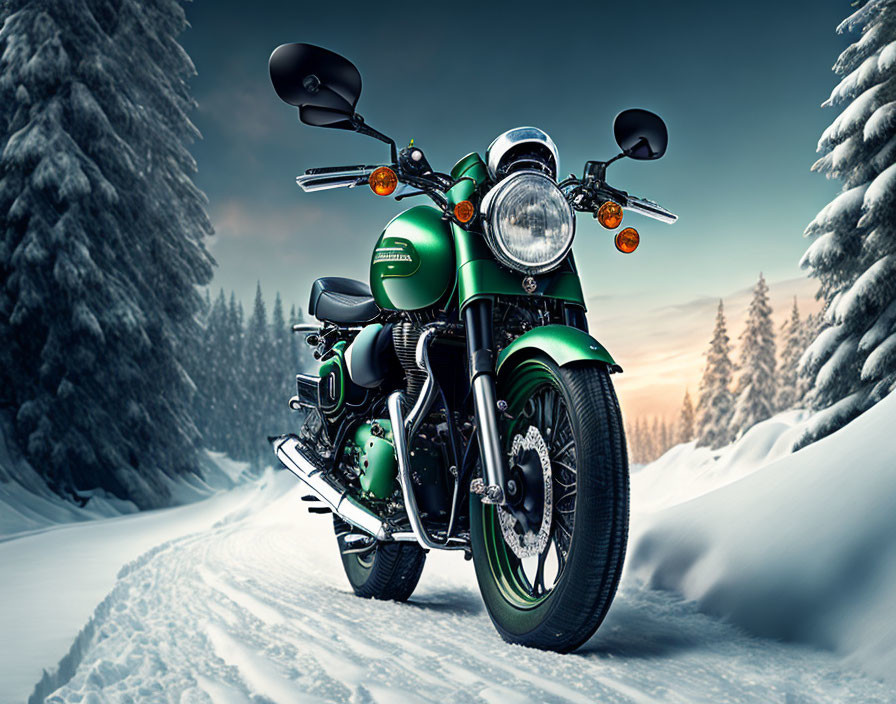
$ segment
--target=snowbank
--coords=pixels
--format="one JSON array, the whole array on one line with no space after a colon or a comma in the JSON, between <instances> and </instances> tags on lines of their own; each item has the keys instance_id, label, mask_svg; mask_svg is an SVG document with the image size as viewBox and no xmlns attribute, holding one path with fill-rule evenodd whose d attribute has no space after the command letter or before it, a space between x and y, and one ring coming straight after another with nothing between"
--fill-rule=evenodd
<instances>
[{"instance_id":1,"label":"snowbank","mask_svg":"<svg viewBox=\"0 0 896 704\"><path fill-rule=\"evenodd\" d=\"M85 505L79 506L63 499L48 489L44 481L30 465L7 445L5 437L7 429L0 419L0 541L31 532L43 530L60 524L115 517L135 513L138 509L134 503L119 499L101 490L81 492ZM216 492L233 488L248 471L248 464L233 461L220 453L204 452L200 459L200 473L171 479L162 474L162 479L167 483L173 505L181 505L207 498Z\"/></svg>"},{"instance_id":2,"label":"snowbank","mask_svg":"<svg viewBox=\"0 0 896 704\"><path fill-rule=\"evenodd\" d=\"M872 673L896 681L896 565L896 395L892 395L833 435L790 455L787 448L801 431L800 423L778 418L759 425L737 443L719 452L715 463L689 446L678 447L633 477L633 507L666 507L635 519L628 568L630 576L642 578L652 587L677 591L709 613L722 616L758 635L804 641L833 650Z\"/></svg>"},{"instance_id":3,"label":"snowbank","mask_svg":"<svg viewBox=\"0 0 896 704\"><path fill-rule=\"evenodd\" d=\"M717 450L696 446L693 442L675 446L655 461L641 468L633 469L632 484L632 511L636 513L654 511L692 499L738 480L767 464L791 453L811 417L807 411L800 410L781 413L750 428L739 441Z\"/></svg>"}]
</instances>

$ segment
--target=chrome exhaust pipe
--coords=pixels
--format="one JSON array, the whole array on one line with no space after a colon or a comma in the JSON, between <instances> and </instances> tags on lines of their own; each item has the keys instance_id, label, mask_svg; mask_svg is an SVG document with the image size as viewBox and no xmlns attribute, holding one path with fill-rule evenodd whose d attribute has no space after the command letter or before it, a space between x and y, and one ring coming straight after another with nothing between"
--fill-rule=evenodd
<instances>
[{"instance_id":1,"label":"chrome exhaust pipe","mask_svg":"<svg viewBox=\"0 0 896 704\"><path fill-rule=\"evenodd\" d=\"M344 491L338 489L328 482L318 468L302 454L299 439L293 435L283 435L272 440L275 453L281 463L299 479L338 516L347 523L365 532L378 540L416 540L412 534L402 533L391 533L389 526L378 516L358 503Z\"/></svg>"}]
</instances>

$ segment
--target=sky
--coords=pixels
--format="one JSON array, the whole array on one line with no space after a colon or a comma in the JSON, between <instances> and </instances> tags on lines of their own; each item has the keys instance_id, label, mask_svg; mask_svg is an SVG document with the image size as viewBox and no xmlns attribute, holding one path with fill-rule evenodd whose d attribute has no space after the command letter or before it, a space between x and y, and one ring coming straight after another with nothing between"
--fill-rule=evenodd
<instances>
[{"instance_id":1,"label":"sky","mask_svg":"<svg viewBox=\"0 0 896 704\"><path fill-rule=\"evenodd\" d=\"M665 158L651 163L624 160L609 167L609 183L657 201L681 216L672 226L627 213L625 224L639 228L642 246L631 256L615 252L611 234L585 215L579 215L574 250L589 303L589 318L604 325L593 333L612 350L639 336L659 309L738 294L753 284L761 271L770 282L794 282L792 294L813 300L797 263L805 250L804 227L838 190L838 184L810 171L818 138L837 112L820 106L838 82L830 67L850 40L834 30L851 9L848 0L720 2L526 3L448 4L197 0L185 6L191 26L180 39L198 69L191 85L199 106L193 118L204 138L192 146L199 168L195 180L207 195L215 234L209 245L218 263L213 289L222 287L249 303L259 280L268 296L279 290L287 302L305 306L311 281L321 275L343 275L366 280L372 248L385 222L413 202L398 203L361 189L304 194L294 179L308 167L388 161L387 147L360 134L302 126L294 109L279 101L270 86L266 61L277 44L299 41L322 45L346 56L360 68L364 84L358 108L369 123L404 145L413 137L436 169L446 171L465 153L484 150L493 138L509 128L530 123L547 131L559 147L561 172L580 174L585 161L615 155L611 121L622 108L641 107L657 112L666 120L671 138ZM707 314L703 346L711 333L714 310ZM639 371L649 377L663 372L657 365Z\"/></svg>"}]
</instances>

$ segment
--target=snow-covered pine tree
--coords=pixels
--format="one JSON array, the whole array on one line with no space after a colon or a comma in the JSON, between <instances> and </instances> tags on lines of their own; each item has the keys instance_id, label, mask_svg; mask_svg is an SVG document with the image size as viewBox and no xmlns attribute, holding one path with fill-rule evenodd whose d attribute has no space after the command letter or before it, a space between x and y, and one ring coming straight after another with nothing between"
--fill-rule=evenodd
<instances>
[{"instance_id":1,"label":"snow-covered pine tree","mask_svg":"<svg viewBox=\"0 0 896 704\"><path fill-rule=\"evenodd\" d=\"M806 362L808 349L823 330L827 328L823 312L811 313L803 320L801 337L803 352L798 362L797 383L797 403L805 407L808 403L808 399L814 380L814 376Z\"/></svg>"},{"instance_id":2,"label":"snow-covered pine tree","mask_svg":"<svg viewBox=\"0 0 896 704\"><path fill-rule=\"evenodd\" d=\"M0 272L0 344L3 373L0 404L16 409L15 434L27 457L58 493L76 497L78 490L101 487L147 508L168 503L168 488L160 473L175 475L197 468L197 431L192 420L192 385L184 341L196 338L201 297L196 286L209 282L213 265L203 242L212 231L203 194L190 181L196 166L186 147L198 134L187 115L194 107L186 81L195 69L176 39L187 23L178 0L6 0L0 40Z\"/></svg>"},{"instance_id":3,"label":"snow-covered pine tree","mask_svg":"<svg viewBox=\"0 0 896 704\"><path fill-rule=\"evenodd\" d=\"M713 336L706 354L707 360L700 386L700 392L697 410L697 446L707 446L714 449L731 442L730 421L733 405L733 396L731 390L733 367L730 357L730 342L727 332L723 303L720 299Z\"/></svg>"},{"instance_id":4,"label":"snow-covered pine tree","mask_svg":"<svg viewBox=\"0 0 896 704\"><path fill-rule=\"evenodd\" d=\"M291 360L291 340L292 334L286 322L281 295L277 292L273 308L271 322L270 374L269 423L269 434L288 432L291 413L286 402L295 392L295 376L296 370Z\"/></svg>"},{"instance_id":5,"label":"snow-covered pine tree","mask_svg":"<svg viewBox=\"0 0 896 704\"><path fill-rule=\"evenodd\" d=\"M777 375L777 387L775 399L775 410L786 410L792 408L801 400L800 396L799 361L805 348L804 343L804 323L800 317L797 299L795 296L790 318L781 325L780 332L782 340L782 346Z\"/></svg>"},{"instance_id":6,"label":"snow-covered pine tree","mask_svg":"<svg viewBox=\"0 0 896 704\"><path fill-rule=\"evenodd\" d=\"M245 329L245 347L244 362L245 396L242 400L241 414L249 421L245 423L247 451L247 459L255 465L267 459L270 450L265 439L276 430L270 427L270 409L273 403L283 403L282 399L271 398L271 339L260 282L258 282L252 313Z\"/></svg>"},{"instance_id":7,"label":"snow-covered pine tree","mask_svg":"<svg viewBox=\"0 0 896 704\"><path fill-rule=\"evenodd\" d=\"M861 36L839 56L833 70L843 78L823 106L846 106L821 137L817 149L824 154L812 168L844 182L842 192L817 215L805 232L813 240L801 262L820 283L820 297L824 298L826 328L820 332L807 350L802 362L814 381L809 399L813 408L819 411L799 444L804 445L837 430L889 393L896 384L896 0L870 0L838 26L838 32L861 30Z\"/></svg>"},{"instance_id":8,"label":"snow-covered pine tree","mask_svg":"<svg viewBox=\"0 0 896 704\"><path fill-rule=\"evenodd\" d=\"M776 350L774 325L772 319L772 311L768 298L768 287L761 273L749 307L745 329L741 334L741 357L733 411L731 419L731 435L736 438L757 423L770 417L775 412L776 380Z\"/></svg>"},{"instance_id":9,"label":"snow-covered pine tree","mask_svg":"<svg viewBox=\"0 0 896 704\"><path fill-rule=\"evenodd\" d=\"M636 427L636 431L638 440L637 443L638 463L643 464L649 463L649 429L646 421L642 416L637 420Z\"/></svg>"},{"instance_id":10,"label":"snow-covered pine tree","mask_svg":"<svg viewBox=\"0 0 896 704\"><path fill-rule=\"evenodd\" d=\"M650 443L649 460L652 461L658 458L661 454L662 440L662 430L659 417L654 416L650 429Z\"/></svg>"},{"instance_id":11,"label":"snow-covered pine tree","mask_svg":"<svg viewBox=\"0 0 896 704\"><path fill-rule=\"evenodd\" d=\"M241 303L237 302L235 293L231 292L225 324L227 345L223 363L223 370L218 391L223 401L221 421L224 425L223 451L235 459L245 460L248 456L247 438L249 434L248 427L248 418L245 412L246 404L244 400L247 392L247 384L245 372L245 352L243 322L244 317Z\"/></svg>"},{"instance_id":12,"label":"snow-covered pine tree","mask_svg":"<svg viewBox=\"0 0 896 704\"><path fill-rule=\"evenodd\" d=\"M639 422L638 418L632 421L627 419L624 421L626 438L626 444L629 456L629 460L630 464L640 464L639 459L638 434Z\"/></svg>"},{"instance_id":13,"label":"snow-covered pine tree","mask_svg":"<svg viewBox=\"0 0 896 704\"><path fill-rule=\"evenodd\" d=\"M227 437L232 419L229 414L227 386L232 383L235 376L229 347L230 341L230 331L228 325L228 305L222 288L210 311L205 332L206 348L205 362L207 369L200 395L203 399L199 424L205 446L216 451L227 451Z\"/></svg>"},{"instance_id":14,"label":"snow-covered pine tree","mask_svg":"<svg viewBox=\"0 0 896 704\"><path fill-rule=\"evenodd\" d=\"M688 390L687 389L684 396L680 413L677 431L677 443L686 443L690 442L694 439L695 429L695 413L692 401Z\"/></svg>"}]
</instances>

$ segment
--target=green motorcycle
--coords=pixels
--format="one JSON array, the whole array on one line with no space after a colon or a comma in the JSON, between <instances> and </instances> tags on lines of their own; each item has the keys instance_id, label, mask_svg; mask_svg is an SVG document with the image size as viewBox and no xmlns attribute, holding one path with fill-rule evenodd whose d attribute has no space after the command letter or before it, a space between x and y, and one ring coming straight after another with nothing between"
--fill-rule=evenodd
<instances>
[{"instance_id":1,"label":"green motorcycle","mask_svg":"<svg viewBox=\"0 0 896 704\"><path fill-rule=\"evenodd\" d=\"M331 51L303 43L278 46L270 58L270 75L279 98L298 108L302 123L363 133L390 145L390 164L308 169L296 182L306 191L367 185L380 196L427 196L435 206L417 205L394 217L376 241L370 267L370 285L344 278L319 278L313 286L308 310L320 324L294 326L312 347L320 365L318 375L299 374L290 407L305 414L299 432L271 439L278 459L307 486L311 512L331 514L346 574L357 596L405 601L416 588L428 550L460 550L473 560L482 595L496 629L508 642L563 652L577 648L594 634L613 600L623 565L628 531L629 481L623 423L609 375L621 370L607 350L587 332L585 299L571 251L576 211L591 212L605 228L619 228L625 208L670 223L677 217L656 204L607 185L607 165L623 157L648 161L663 156L667 142L666 126L658 116L640 109L619 113L613 129L622 153L606 162L587 161L582 178L559 179L558 150L548 134L529 126L500 134L481 158L476 152L461 158L448 174L433 170L419 146L398 149L393 140L369 126L356 111L362 77L352 63ZM638 232L628 226L614 236L618 250L631 253L638 245Z\"/></svg>"}]
</instances>

